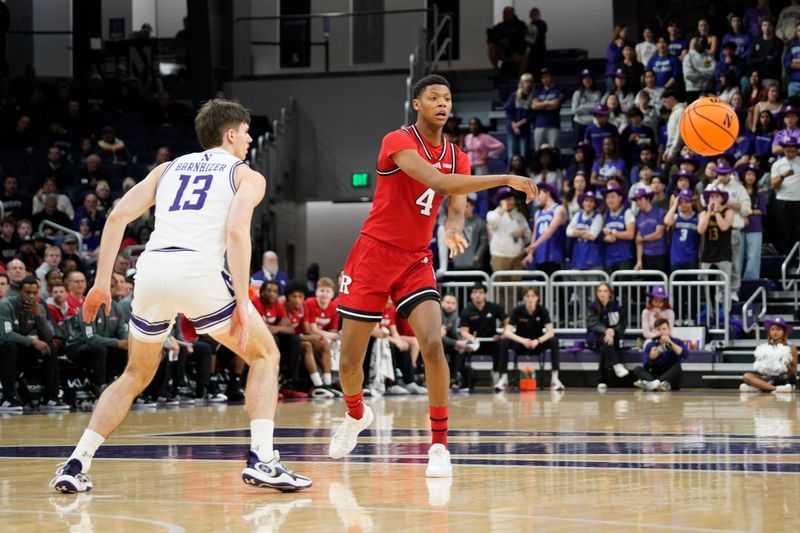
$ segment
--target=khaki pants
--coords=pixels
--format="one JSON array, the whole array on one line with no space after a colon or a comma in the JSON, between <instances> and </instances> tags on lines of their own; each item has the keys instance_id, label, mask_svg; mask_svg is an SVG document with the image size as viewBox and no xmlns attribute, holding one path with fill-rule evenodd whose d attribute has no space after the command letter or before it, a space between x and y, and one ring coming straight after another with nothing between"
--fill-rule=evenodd
<instances>
[{"instance_id":1,"label":"khaki pants","mask_svg":"<svg viewBox=\"0 0 800 533\"><path fill-rule=\"evenodd\" d=\"M491 256L490 263L493 273L502 270L523 270L522 262L523 256L511 257Z\"/></svg>"}]
</instances>

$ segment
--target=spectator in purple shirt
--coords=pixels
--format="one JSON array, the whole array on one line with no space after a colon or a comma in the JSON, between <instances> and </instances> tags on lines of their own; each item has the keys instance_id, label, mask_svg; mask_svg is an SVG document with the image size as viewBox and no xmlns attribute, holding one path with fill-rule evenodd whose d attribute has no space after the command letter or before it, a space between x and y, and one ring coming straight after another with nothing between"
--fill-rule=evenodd
<instances>
[{"instance_id":1,"label":"spectator in purple shirt","mask_svg":"<svg viewBox=\"0 0 800 533\"><path fill-rule=\"evenodd\" d=\"M593 165L590 182L594 186L605 186L608 180L614 177L624 180L626 164L620 153L617 139L613 137L608 137L603 139L602 144L602 150Z\"/></svg>"},{"instance_id":2,"label":"spectator in purple shirt","mask_svg":"<svg viewBox=\"0 0 800 533\"><path fill-rule=\"evenodd\" d=\"M742 244L739 249L739 262L742 267L742 280L760 279L761 250L763 235L762 219L766 213L768 195L767 191L758 191L758 182L761 176L760 169L754 165L747 165L744 170L743 182L745 189L751 200L751 213L745 218L746 222L741 234Z\"/></svg>"},{"instance_id":3,"label":"spectator in purple shirt","mask_svg":"<svg viewBox=\"0 0 800 533\"><path fill-rule=\"evenodd\" d=\"M728 42L723 45L720 59L715 66L714 78L716 82L716 90L719 91L726 89L719 78L724 74L731 79L726 80L734 87L739 87L739 80L742 75L742 60L736 56L736 44L733 42ZM732 70L733 75L729 74Z\"/></svg>"},{"instance_id":4,"label":"spectator in purple shirt","mask_svg":"<svg viewBox=\"0 0 800 533\"><path fill-rule=\"evenodd\" d=\"M608 80L608 87L613 86L613 76L618 64L623 60L622 50L627 41L628 43L629 30L626 24L615 26L612 36L611 42L608 44L606 52L606 68L605 73Z\"/></svg>"},{"instance_id":5,"label":"spectator in purple shirt","mask_svg":"<svg viewBox=\"0 0 800 533\"><path fill-rule=\"evenodd\" d=\"M743 21L744 31L754 39L760 36L761 32L761 22L764 17L773 17L769 5L769 0L755 0L755 6L749 8L744 12Z\"/></svg>"},{"instance_id":6,"label":"spectator in purple shirt","mask_svg":"<svg viewBox=\"0 0 800 533\"><path fill-rule=\"evenodd\" d=\"M668 49L670 54L682 61L684 57L688 52L689 48L689 42L680 36L680 28L677 20L670 20L667 25L668 41Z\"/></svg>"},{"instance_id":7,"label":"spectator in purple shirt","mask_svg":"<svg viewBox=\"0 0 800 533\"><path fill-rule=\"evenodd\" d=\"M773 137L771 150L772 154L778 155L782 155L784 151L782 145L787 139L792 138L800 144L800 128L798 128L798 109L788 104L783 111L783 120L785 128L778 131Z\"/></svg>"},{"instance_id":8,"label":"spectator in purple shirt","mask_svg":"<svg viewBox=\"0 0 800 533\"><path fill-rule=\"evenodd\" d=\"M594 122L587 127L585 133L584 142L590 144L594 153L598 155L602 153L603 140L608 137L619 139L619 132L615 125L609 124L609 111L604 105L597 105L592 112L595 118Z\"/></svg>"},{"instance_id":9,"label":"spectator in purple shirt","mask_svg":"<svg viewBox=\"0 0 800 533\"><path fill-rule=\"evenodd\" d=\"M743 30L741 17L732 13L727 16L729 23L728 32L723 36L722 43L723 47L727 42L732 42L735 46L735 56L742 60L746 59L749 46L753 36Z\"/></svg>"},{"instance_id":10,"label":"spectator in purple shirt","mask_svg":"<svg viewBox=\"0 0 800 533\"><path fill-rule=\"evenodd\" d=\"M668 274L668 260L666 234L664 222L665 210L652 205L653 192L645 188L638 188L633 197L639 212L635 215L636 225L636 254L637 258L634 270L658 270Z\"/></svg>"},{"instance_id":11,"label":"spectator in purple shirt","mask_svg":"<svg viewBox=\"0 0 800 533\"><path fill-rule=\"evenodd\" d=\"M534 114L534 149L538 150L543 143L555 148L559 147L560 123L560 108L565 97L561 89L555 86L553 77L547 68L542 68L541 73L542 88L533 100L532 107Z\"/></svg>"}]
</instances>

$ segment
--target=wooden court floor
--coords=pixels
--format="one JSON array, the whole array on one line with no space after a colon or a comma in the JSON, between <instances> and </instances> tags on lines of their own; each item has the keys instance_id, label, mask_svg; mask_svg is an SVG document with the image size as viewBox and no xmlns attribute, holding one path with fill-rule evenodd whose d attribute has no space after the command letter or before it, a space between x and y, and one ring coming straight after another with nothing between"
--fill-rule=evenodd
<instances>
[{"instance_id":1,"label":"wooden court floor","mask_svg":"<svg viewBox=\"0 0 800 533\"><path fill-rule=\"evenodd\" d=\"M452 397L450 416L450 442L455 475L452 480L426 480L424 472L428 443L426 398L388 398L371 402L377 421L347 461L332 462L325 456L330 430L343 417L343 401L300 401L280 404L275 444L288 466L313 478L314 487L298 494L281 494L244 485L239 478L248 444L248 423L243 405L133 411L118 432L101 449L91 468L95 491L80 495L58 495L47 486L57 463L65 458L85 427L89 414L25 415L0 418L0 532L48 531L99 532L202 531L317 532L418 531L455 532L524 531L797 531L800 527L800 432L797 395L741 395L737 392L607 393L571 390L563 394L545 392L501 395L477 394Z\"/></svg>"}]
</instances>

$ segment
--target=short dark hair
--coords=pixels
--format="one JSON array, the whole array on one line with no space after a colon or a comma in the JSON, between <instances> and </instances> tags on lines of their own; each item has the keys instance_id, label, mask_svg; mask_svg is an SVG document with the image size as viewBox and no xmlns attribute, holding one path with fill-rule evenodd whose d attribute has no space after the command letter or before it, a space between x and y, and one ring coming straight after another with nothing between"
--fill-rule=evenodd
<instances>
[{"instance_id":1,"label":"short dark hair","mask_svg":"<svg viewBox=\"0 0 800 533\"><path fill-rule=\"evenodd\" d=\"M663 318L658 318L654 323L654 328L657 328L665 324L669 325L669 321L667 319Z\"/></svg>"},{"instance_id":2,"label":"short dark hair","mask_svg":"<svg viewBox=\"0 0 800 533\"><path fill-rule=\"evenodd\" d=\"M470 290L470 293L476 290L482 290L484 293L488 291L487 290L486 285L481 281L476 281L473 285Z\"/></svg>"},{"instance_id":3,"label":"short dark hair","mask_svg":"<svg viewBox=\"0 0 800 533\"><path fill-rule=\"evenodd\" d=\"M412 98L416 100L429 85L443 85L450 89L450 84L443 76L436 74L431 74L423 77L414 84L412 91Z\"/></svg>"},{"instance_id":4,"label":"short dark hair","mask_svg":"<svg viewBox=\"0 0 800 533\"><path fill-rule=\"evenodd\" d=\"M306 284L301 281L292 281L286 285L285 294L287 298L294 293L298 292L303 294L305 297L306 293Z\"/></svg>"},{"instance_id":5,"label":"short dark hair","mask_svg":"<svg viewBox=\"0 0 800 533\"><path fill-rule=\"evenodd\" d=\"M455 294L451 292L446 292L442 294L441 297L442 300L447 297L451 297L457 300L457 298Z\"/></svg>"},{"instance_id":6,"label":"short dark hair","mask_svg":"<svg viewBox=\"0 0 800 533\"><path fill-rule=\"evenodd\" d=\"M37 286L38 288L39 284L39 280L36 277L32 276L27 276L20 282L19 287L22 288L26 285L30 285L32 284Z\"/></svg>"},{"instance_id":7,"label":"short dark hair","mask_svg":"<svg viewBox=\"0 0 800 533\"><path fill-rule=\"evenodd\" d=\"M266 291L266 287L271 284L277 286L279 292L280 294L280 284L277 280L271 279L273 280L265 280L262 284L260 288L259 293L262 294Z\"/></svg>"},{"instance_id":8,"label":"short dark hair","mask_svg":"<svg viewBox=\"0 0 800 533\"><path fill-rule=\"evenodd\" d=\"M251 124L251 117L249 111L237 101L222 99L213 99L204 103L198 112L194 122L197 135L200 145L205 149L213 148L221 145L224 133L227 129L238 128L241 123Z\"/></svg>"},{"instance_id":9,"label":"short dark hair","mask_svg":"<svg viewBox=\"0 0 800 533\"><path fill-rule=\"evenodd\" d=\"M533 292L538 298L540 296L540 292L538 287L534 286L530 286L526 287L523 293L523 296L527 295L529 292Z\"/></svg>"},{"instance_id":10,"label":"short dark hair","mask_svg":"<svg viewBox=\"0 0 800 533\"><path fill-rule=\"evenodd\" d=\"M6 280L9 285L11 284L11 282L10 278L6 272L0 272L0 278L5 278Z\"/></svg>"}]
</instances>

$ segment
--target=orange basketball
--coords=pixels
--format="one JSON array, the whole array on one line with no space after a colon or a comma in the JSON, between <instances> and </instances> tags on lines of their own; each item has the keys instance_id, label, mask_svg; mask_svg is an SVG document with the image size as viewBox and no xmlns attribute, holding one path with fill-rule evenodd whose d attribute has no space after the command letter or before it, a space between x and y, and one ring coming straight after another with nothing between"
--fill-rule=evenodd
<instances>
[{"instance_id":1,"label":"orange basketball","mask_svg":"<svg viewBox=\"0 0 800 533\"><path fill-rule=\"evenodd\" d=\"M739 132L739 123L737 115L731 107L715 97L703 97L686 107L680 122L680 134L685 144L695 153L709 156L719 154L726 151L735 141Z\"/></svg>"}]
</instances>

